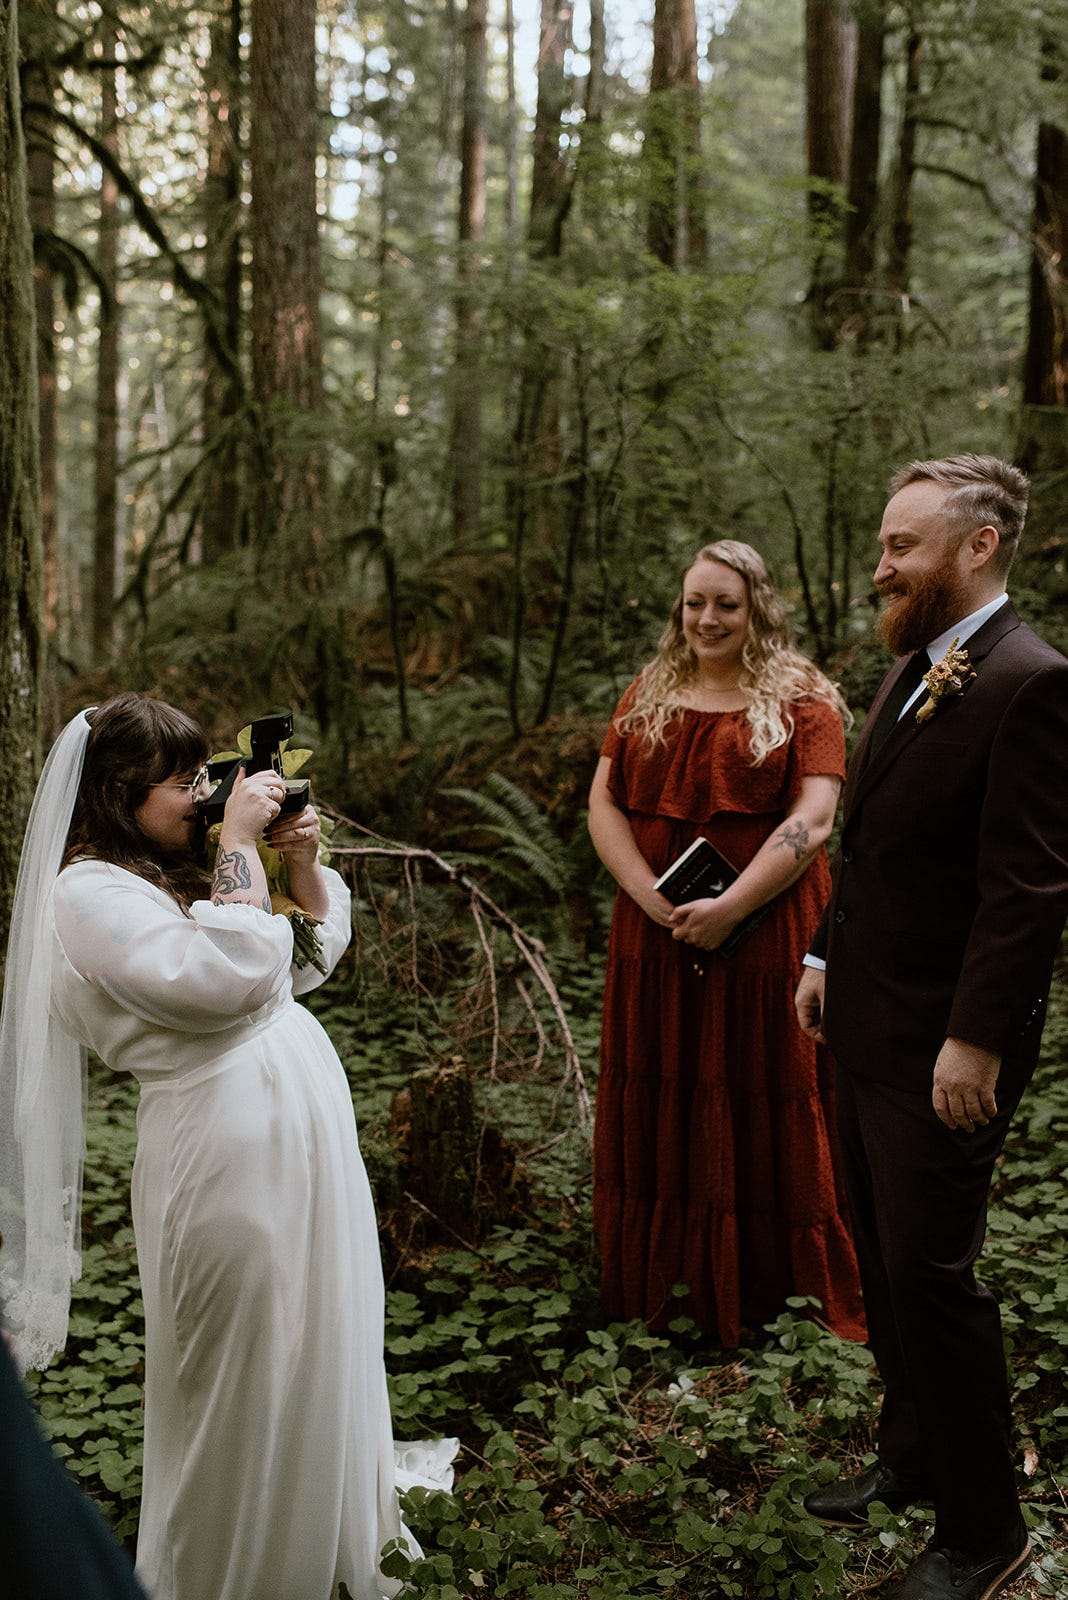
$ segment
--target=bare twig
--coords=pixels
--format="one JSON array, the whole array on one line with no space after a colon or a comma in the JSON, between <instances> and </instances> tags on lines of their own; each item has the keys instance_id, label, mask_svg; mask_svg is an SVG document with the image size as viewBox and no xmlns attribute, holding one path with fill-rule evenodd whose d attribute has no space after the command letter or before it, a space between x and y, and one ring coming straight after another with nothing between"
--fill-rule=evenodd
<instances>
[{"instance_id":1,"label":"bare twig","mask_svg":"<svg viewBox=\"0 0 1068 1600\"><path fill-rule=\"evenodd\" d=\"M535 1029L538 1041L537 1053L531 1069L532 1073L536 1073L544 1057L548 1043L543 1026L523 981L517 977L515 981L516 989L527 1009Z\"/></svg>"},{"instance_id":2,"label":"bare twig","mask_svg":"<svg viewBox=\"0 0 1068 1600\"><path fill-rule=\"evenodd\" d=\"M496 1081L501 1029L501 1024L497 985L496 966L491 946L487 936L482 914L476 896L470 895L469 902L471 910L485 957L487 974L490 991L493 1020L493 1036L491 1049L490 1072L490 1079Z\"/></svg>"},{"instance_id":3,"label":"bare twig","mask_svg":"<svg viewBox=\"0 0 1068 1600\"><path fill-rule=\"evenodd\" d=\"M570 1085L574 1096L579 1128L588 1137L592 1126L591 1102L575 1043L550 967L544 943L522 928L468 873L432 849L390 841L331 810L336 819L374 843L348 846L330 844L331 857L348 858L354 865L362 861L397 862L404 871L413 926L412 937L413 982L426 992L419 978L415 924L417 920L413 866L422 862L465 893L485 963L493 1021L490 1076L496 1076L504 1037L497 970L487 923L504 930L535 980L555 1019L563 1045L562 1087ZM535 1016L538 1038L536 1063L540 1065L546 1053L544 1031ZM528 1010L535 1014L528 994L520 987L519 992ZM381 916L373 899L373 905L381 923Z\"/></svg>"}]
</instances>

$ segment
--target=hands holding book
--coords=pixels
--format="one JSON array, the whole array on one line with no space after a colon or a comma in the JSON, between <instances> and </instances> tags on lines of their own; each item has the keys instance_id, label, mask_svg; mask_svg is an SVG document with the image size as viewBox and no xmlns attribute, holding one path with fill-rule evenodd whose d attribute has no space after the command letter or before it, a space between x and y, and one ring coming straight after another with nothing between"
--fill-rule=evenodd
<instances>
[{"instance_id":1,"label":"hands holding book","mask_svg":"<svg viewBox=\"0 0 1068 1600\"><path fill-rule=\"evenodd\" d=\"M674 938L708 951L718 950L725 955L730 955L767 914L769 905L762 905L747 913L735 910L729 892L739 876L738 869L704 837L698 837L654 883L654 891L675 906L665 925L672 928Z\"/></svg>"},{"instance_id":2,"label":"hands holding book","mask_svg":"<svg viewBox=\"0 0 1068 1600\"><path fill-rule=\"evenodd\" d=\"M674 938L708 951L720 949L730 937L741 920L738 914L733 914L729 903L725 905L722 897L698 899L674 908L670 918Z\"/></svg>"}]
</instances>

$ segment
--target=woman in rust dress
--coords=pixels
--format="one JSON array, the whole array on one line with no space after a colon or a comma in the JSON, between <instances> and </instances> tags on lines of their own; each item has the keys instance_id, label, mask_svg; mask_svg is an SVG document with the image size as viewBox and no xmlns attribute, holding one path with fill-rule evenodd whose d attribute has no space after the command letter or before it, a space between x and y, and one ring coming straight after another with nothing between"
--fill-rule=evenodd
<instances>
[{"instance_id":1,"label":"woman in rust dress","mask_svg":"<svg viewBox=\"0 0 1068 1600\"><path fill-rule=\"evenodd\" d=\"M603 1306L610 1317L643 1318L655 1330L684 1313L726 1347L780 1312L788 1296L814 1296L829 1327L859 1341L865 1334L857 1270L839 1185L833 1142L832 1064L797 1028L792 1002L798 972L830 886L825 848L845 770L843 703L832 683L790 644L785 615L761 556L748 545L726 539L703 548L689 567L656 657L627 690L613 717L590 794L590 831L599 856L620 884L609 943L594 1143L594 1218L601 1257ZM698 835L707 837L740 872L721 896L674 907L653 888L656 879ZM760 923L729 957L716 950L741 920L760 905L770 907Z\"/></svg>"}]
</instances>

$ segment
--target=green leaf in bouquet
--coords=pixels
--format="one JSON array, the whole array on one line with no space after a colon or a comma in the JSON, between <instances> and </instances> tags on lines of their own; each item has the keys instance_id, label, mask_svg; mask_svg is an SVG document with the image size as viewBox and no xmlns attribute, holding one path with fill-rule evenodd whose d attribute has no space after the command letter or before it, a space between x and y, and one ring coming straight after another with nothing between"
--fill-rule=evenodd
<instances>
[{"instance_id":1,"label":"green leaf in bouquet","mask_svg":"<svg viewBox=\"0 0 1068 1600\"><path fill-rule=\"evenodd\" d=\"M287 864L283 855L261 839L257 843L257 852L262 863L269 890L289 894L289 878Z\"/></svg>"}]
</instances>

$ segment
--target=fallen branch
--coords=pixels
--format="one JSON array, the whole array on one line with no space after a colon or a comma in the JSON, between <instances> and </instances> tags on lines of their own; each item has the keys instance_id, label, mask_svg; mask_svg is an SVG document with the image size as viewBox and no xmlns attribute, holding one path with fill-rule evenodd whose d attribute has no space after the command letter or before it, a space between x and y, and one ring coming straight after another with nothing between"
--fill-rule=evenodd
<instances>
[{"instance_id":1,"label":"fallen branch","mask_svg":"<svg viewBox=\"0 0 1068 1600\"><path fill-rule=\"evenodd\" d=\"M375 842L349 846L330 844L330 857L346 859L357 865L360 861L395 862L403 869L412 924L410 955L415 986L422 989L418 976L417 914L413 865L422 864L464 893L484 960L493 1018L490 1077L496 1078L503 1030L497 962L486 926L488 922L505 932L537 984L554 1017L563 1043L564 1065L561 1087L572 1086L580 1131L588 1137L592 1127L591 1102L575 1043L557 987L550 972L547 952L543 942L522 928L468 873L432 849L388 841L335 812L329 812L338 821ZM544 1031L536 1018L538 1045L535 1067L539 1066L546 1052ZM529 1010L533 1010L528 993L518 979L517 991Z\"/></svg>"}]
</instances>

